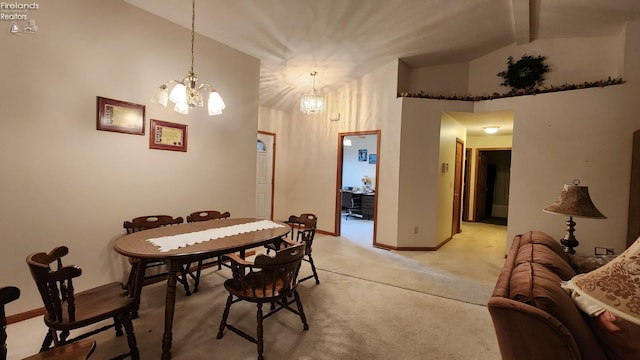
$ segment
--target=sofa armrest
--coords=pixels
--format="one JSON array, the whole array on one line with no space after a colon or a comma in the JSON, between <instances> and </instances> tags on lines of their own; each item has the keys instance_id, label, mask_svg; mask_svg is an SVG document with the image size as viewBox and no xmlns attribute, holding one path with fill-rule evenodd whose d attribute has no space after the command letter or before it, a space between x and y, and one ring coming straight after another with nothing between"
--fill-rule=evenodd
<instances>
[{"instance_id":1,"label":"sofa armrest","mask_svg":"<svg viewBox=\"0 0 640 360\"><path fill-rule=\"evenodd\" d=\"M533 306L506 298L493 296L489 301L488 308L493 321L501 354L503 360L582 360L581 354L573 337L566 327L556 318Z\"/></svg>"}]
</instances>

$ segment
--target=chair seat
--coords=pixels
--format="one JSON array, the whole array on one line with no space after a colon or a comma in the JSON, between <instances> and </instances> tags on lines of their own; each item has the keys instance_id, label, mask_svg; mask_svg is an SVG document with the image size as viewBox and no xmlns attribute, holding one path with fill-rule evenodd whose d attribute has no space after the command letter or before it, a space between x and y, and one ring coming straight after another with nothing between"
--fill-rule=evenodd
<instances>
[{"instance_id":1,"label":"chair seat","mask_svg":"<svg viewBox=\"0 0 640 360\"><path fill-rule=\"evenodd\" d=\"M272 298L276 298L282 295L283 283L281 278L277 280L274 287L272 283L264 284L261 276L250 276L254 274L251 274L246 277L244 286L233 279L226 280L224 284L226 290L235 296L249 301L258 297L257 301L263 302L268 299Z\"/></svg>"},{"instance_id":2,"label":"chair seat","mask_svg":"<svg viewBox=\"0 0 640 360\"><path fill-rule=\"evenodd\" d=\"M48 360L46 359L55 360L86 360L93 352L95 350L96 342L91 339L84 339L54 348L31 356L22 360Z\"/></svg>"},{"instance_id":3,"label":"chair seat","mask_svg":"<svg viewBox=\"0 0 640 360\"><path fill-rule=\"evenodd\" d=\"M68 330L86 326L97 322L103 319L108 319L122 313L123 309L133 306L134 299L129 297L127 291L122 289L122 284L119 282L114 282L75 294L75 320L72 325L70 323L67 312L63 312L63 320L60 322L45 317L45 322L47 326L58 330ZM66 301L62 304L66 307Z\"/></svg>"}]
</instances>

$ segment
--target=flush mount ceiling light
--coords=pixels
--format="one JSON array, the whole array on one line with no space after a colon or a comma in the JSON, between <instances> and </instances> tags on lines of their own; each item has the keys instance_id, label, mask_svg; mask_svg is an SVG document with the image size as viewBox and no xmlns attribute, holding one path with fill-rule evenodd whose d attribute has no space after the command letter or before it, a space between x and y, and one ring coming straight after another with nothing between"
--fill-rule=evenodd
<instances>
[{"instance_id":1,"label":"flush mount ceiling light","mask_svg":"<svg viewBox=\"0 0 640 360\"><path fill-rule=\"evenodd\" d=\"M494 134L498 132L499 128L499 126L485 126L487 127L483 127L485 133L490 134Z\"/></svg>"},{"instance_id":2,"label":"flush mount ceiling light","mask_svg":"<svg viewBox=\"0 0 640 360\"><path fill-rule=\"evenodd\" d=\"M352 146L352 140L348 138L345 137L343 140L343 145L346 146Z\"/></svg>"},{"instance_id":3,"label":"flush mount ceiling light","mask_svg":"<svg viewBox=\"0 0 640 360\"><path fill-rule=\"evenodd\" d=\"M163 84L150 101L158 103L166 107L169 100L175 104L173 110L182 114L188 114L195 106L203 107L203 94L208 95L208 111L209 115L219 115L225 107L223 100L215 89L210 84L204 83L197 85L198 80L197 75L194 71L194 49L195 27L195 0L192 0L191 43L191 68L186 77L181 81L171 80ZM172 84L176 84L173 88L170 93L168 87Z\"/></svg>"},{"instance_id":4,"label":"flush mount ceiling light","mask_svg":"<svg viewBox=\"0 0 640 360\"><path fill-rule=\"evenodd\" d=\"M302 96L300 102L300 112L307 114L312 114L321 113L326 110L326 101L324 97L316 93L315 86L315 77L318 72L314 71L310 74L313 78L313 92Z\"/></svg>"}]
</instances>

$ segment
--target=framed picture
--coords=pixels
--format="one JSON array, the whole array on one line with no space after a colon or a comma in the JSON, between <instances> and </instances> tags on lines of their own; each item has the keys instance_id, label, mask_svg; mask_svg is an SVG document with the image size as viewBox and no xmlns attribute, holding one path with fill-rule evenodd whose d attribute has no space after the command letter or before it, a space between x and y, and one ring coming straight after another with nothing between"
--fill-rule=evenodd
<instances>
[{"instance_id":1,"label":"framed picture","mask_svg":"<svg viewBox=\"0 0 640 360\"><path fill-rule=\"evenodd\" d=\"M367 161L367 149L359 149L358 152L358 161L365 162L363 161Z\"/></svg>"},{"instance_id":2,"label":"framed picture","mask_svg":"<svg viewBox=\"0 0 640 360\"><path fill-rule=\"evenodd\" d=\"M145 106L138 104L100 97L97 97L97 130L117 132L139 135L145 135Z\"/></svg>"},{"instance_id":3,"label":"framed picture","mask_svg":"<svg viewBox=\"0 0 640 360\"><path fill-rule=\"evenodd\" d=\"M152 149L157 149L187 152L187 125L180 124L151 119L150 126L149 147Z\"/></svg>"},{"instance_id":4,"label":"framed picture","mask_svg":"<svg viewBox=\"0 0 640 360\"><path fill-rule=\"evenodd\" d=\"M377 156L376 154L369 154L369 164L376 164Z\"/></svg>"}]
</instances>

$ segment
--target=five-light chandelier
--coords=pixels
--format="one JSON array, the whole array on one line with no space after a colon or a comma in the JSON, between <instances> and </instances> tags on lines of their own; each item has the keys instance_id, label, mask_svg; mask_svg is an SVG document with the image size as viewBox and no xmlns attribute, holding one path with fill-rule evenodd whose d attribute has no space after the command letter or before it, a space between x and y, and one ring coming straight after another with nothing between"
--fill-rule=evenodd
<instances>
[{"instance_id":1,"label":"five-light chandelier","mask_svg":"<svg viewBox=\"0 0 640 360\"><path fill-rule=\"evenodd\" d=\"M203 93L208 96L208 111L209 115L217 115L222 114L222 110L226 108L222 99L216 90L209 84L205 83L197 84L198 79L197 75L194 71L194 50L195 28L195 0L192 0L191 43L191 68L186 77L181 81L175 80L171 80L163 84L156 93L151 100L166 107L170 100L174 105L173 111L183 114L188 114L195 106L203 107ZM168 88L170 84L176 84L170 92Z\"/></svg>"}]
</instances>

